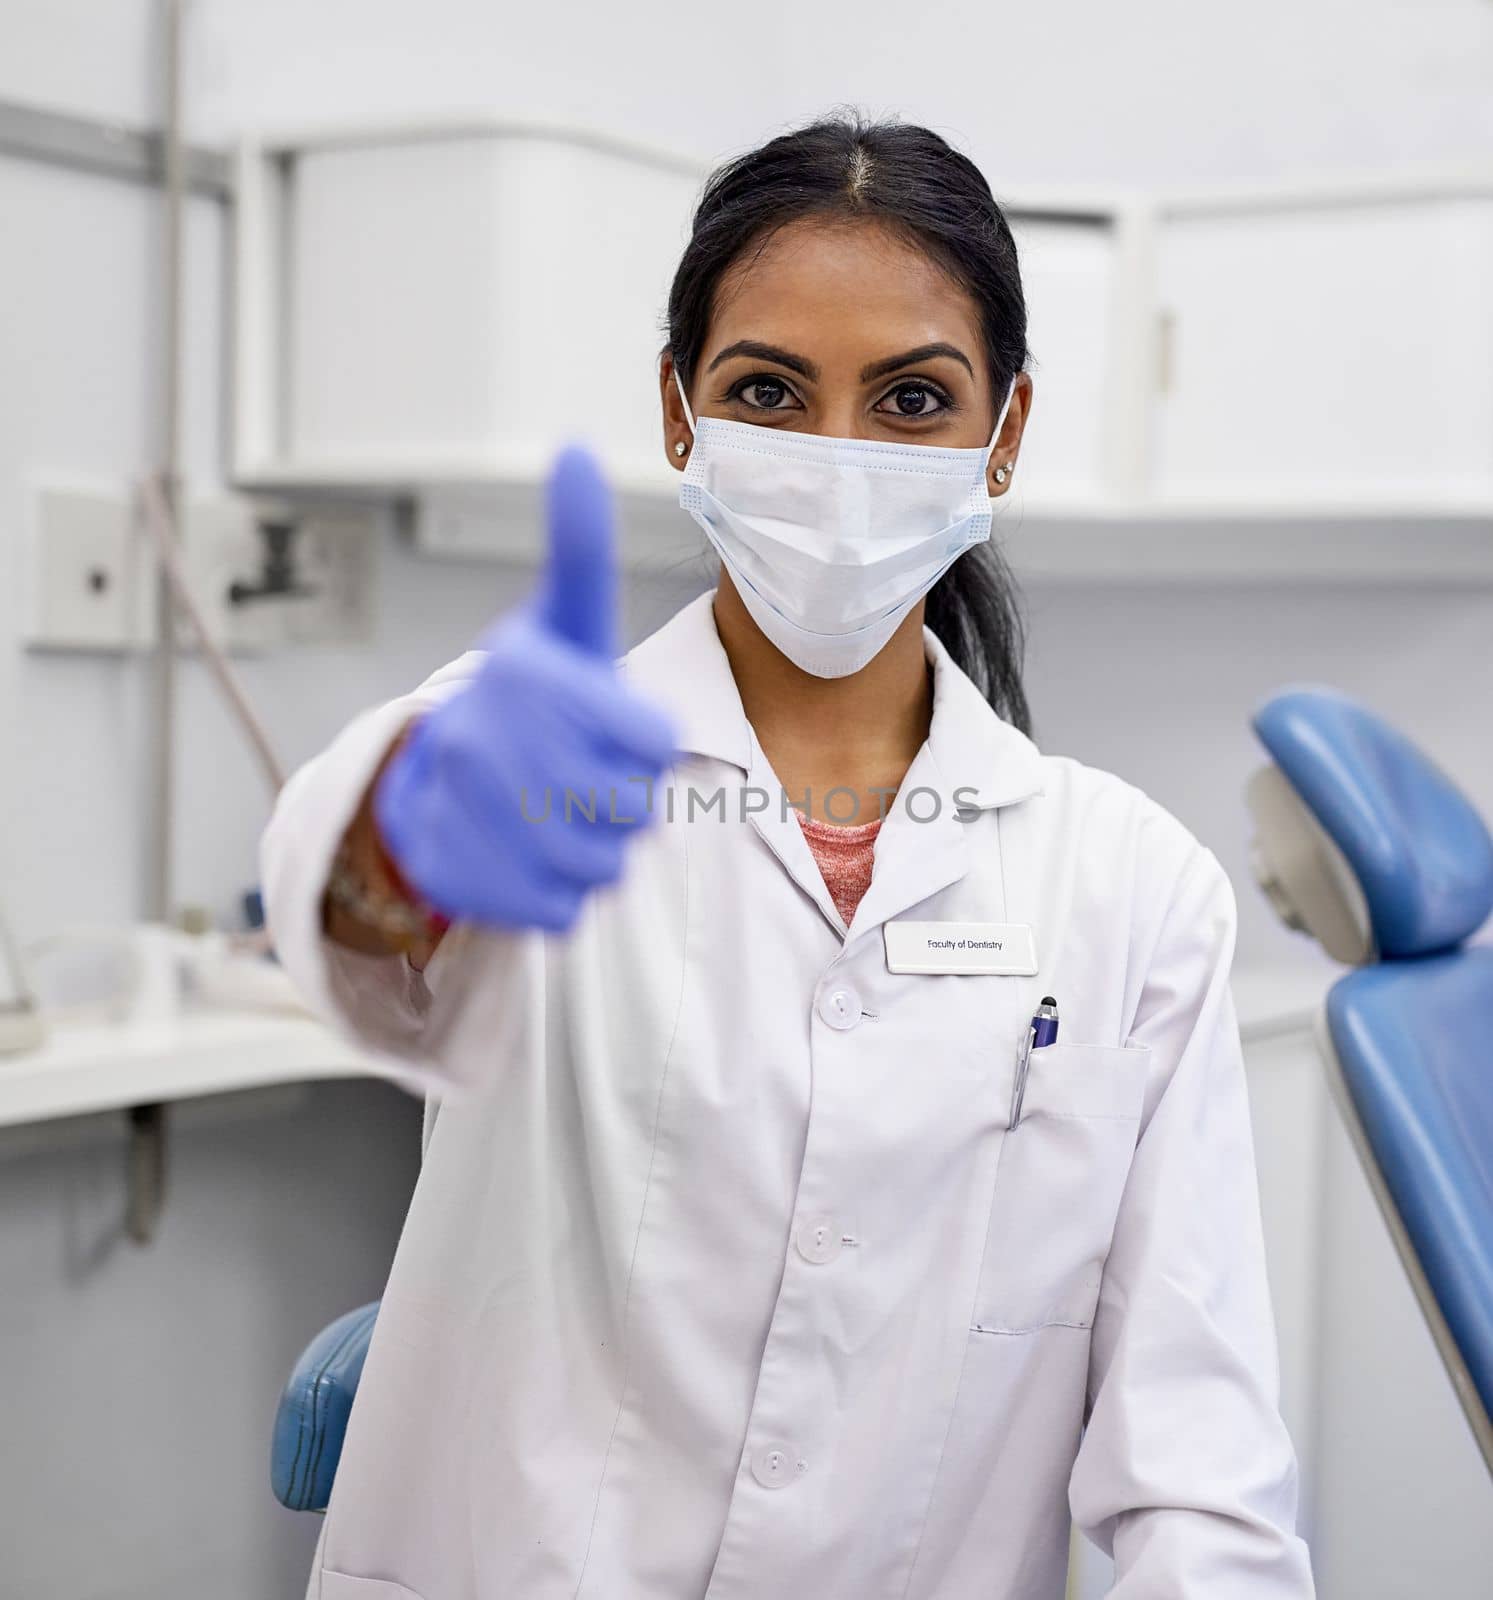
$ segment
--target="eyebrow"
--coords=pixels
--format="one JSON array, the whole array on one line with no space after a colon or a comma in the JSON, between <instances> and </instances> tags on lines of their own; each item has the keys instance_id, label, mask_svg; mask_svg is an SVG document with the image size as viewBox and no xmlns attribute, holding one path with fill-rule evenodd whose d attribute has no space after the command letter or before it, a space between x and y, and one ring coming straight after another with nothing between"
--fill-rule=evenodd
<instances>
[{"instance_id":1,"label":"eyebrow","mask_svg":"<svg viewBox=\"0 0 1493 1600\"><path fill-rule=\"evenodd\" d=\"M946 342L934 342L916 348L896 356L867 365L861 370L860 380L867 383L905 367L920 363L936 357L946 357L959 361L974 377L974 369L968 357L955 346Z\"/></svg>"},{"instance_id":2,"label":"eyebrow","mask_svg":"<svg viewBox=\"0 0 1493 1600\"><path fill-rule=\"evenodd\" d=\"M780 348L753 339L743 339L725 348L712 360L706 371L712 371L726 360L738 356L745 356L771 361L814 381L819 379L819 368L807 359Z\"/></svg>"},{"instance_id":3,"label":"eyebrow","mask_svg":"<svg viewBox=\"0 0 1493 1600\"><path fill-rule=\"evenodd\" d=\"M742 339L719 352L706 370L711 371L730 358L742 356L771 361L814 381L819 379L819 368L812 362L787 350L754 339ZM939 340L862 367L859 378L863 382L870 382L906 367L937 357L955 359L974 376L974 369L968 357L954 345Z\"/></svg>"}]
</instances>

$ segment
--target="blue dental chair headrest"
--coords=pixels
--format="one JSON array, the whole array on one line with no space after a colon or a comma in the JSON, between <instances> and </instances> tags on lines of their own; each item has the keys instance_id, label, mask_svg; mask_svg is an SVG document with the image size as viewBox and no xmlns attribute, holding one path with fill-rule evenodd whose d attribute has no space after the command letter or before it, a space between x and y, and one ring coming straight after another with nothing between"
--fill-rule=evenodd
<instances>
[{"instance_id":1,"label":"blue dental chair headrest","mask_svg":"<svg viewBox=\"0 0 1493 1600\"><path fill-rule=\"evenodd\" d=\"M1254 728L1279 769L1345 857L1363 895L1377 954L1390 958L1409 958L1456 946L1477 929L1493 910L1493 837L1477 811L1425 754L1364 706L1332 689L1298 688L1274 696L1254 718Z\"/></svg>"},{"instance_id":2,"label":"blue dental chair headrest","mask_svg":"<svg viewBox=\"0 0 1493 1600\"><path fill-rule=\"evenodd\" d=\"M1251 778L1247 796L1256 821L1255 871L1267 895L1288 924L1311 933L1338 959L1358 968L1337 980L1327 996L1324 1033L1329 1083L1480 1450L1493 1472L1493 947L1461 947L1493 911L1493 838L1477 811L1425 754L1366 708L1333 690L1295 689L1276 696L1259 712L1253 725L1275 762Z\"/></svg>"}]
</instances>

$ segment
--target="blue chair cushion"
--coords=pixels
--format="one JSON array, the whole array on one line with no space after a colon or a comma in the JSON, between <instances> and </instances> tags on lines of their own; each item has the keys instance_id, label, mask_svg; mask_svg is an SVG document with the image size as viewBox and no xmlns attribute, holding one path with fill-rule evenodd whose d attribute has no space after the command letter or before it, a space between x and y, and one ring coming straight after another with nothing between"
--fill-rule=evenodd
<instances>
[{"instance_id":1,"label":"blue chair cushion","mask_svg":"<svg viewBox=\"0 0 1493 1600\"><path fill-rule=\"evenodd\" d=\"M1339 980L1328 995L1327 1020L1332 1042L1371 1150L1449 1329L1488 1414L1493 1417L1493 949L1480 946L1404 965L1388 964L1362 968Z\"/></svg>"},{"instance_id":2,"label":"blue chair cushion","mask_svg":"<svg viewBox=\"0 0 1493 1600\"><path fill-rule=\"evenodd\" d=\"M1302 688L1276 695L1258 712L1253 725L1279 768L1345 855L1366 895L1377 951L1384 957L1412 957L1453 947L1478 928L1493 909L1493 838L1483 820L1457 788L1416 746L1368 709L1335 690Z\"/></svg>"},{"instance_id":3,"label":"blue chair cushion","mask_svg":"<svg viewBox=\"0 0 1493 1600\"><path fill-rule=\"evenodd\" d=\"M341 1316L315 1337L299 1359L284 1390L275 1418L271 1456L271 1485L280 1502L293 1510L324 1510L328 1504L350 1414L380 1305L375 1302Z\"/></svg>"}]
</instances>

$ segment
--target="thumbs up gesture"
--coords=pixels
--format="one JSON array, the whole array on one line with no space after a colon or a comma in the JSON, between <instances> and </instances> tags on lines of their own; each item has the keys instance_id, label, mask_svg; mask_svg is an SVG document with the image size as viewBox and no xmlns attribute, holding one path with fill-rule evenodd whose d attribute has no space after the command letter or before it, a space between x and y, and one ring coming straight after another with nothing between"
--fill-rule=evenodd
<instances>
[{"instance_id":1,"label":"thumbs up gesture","mask_svg":"<svg viewBox=\"0 0 1493 1600\"><path fill-rule=\"evenodd\" d=\"M672 728L660 710L625 687L614 670L617 583L611 497L593 457L574 447L560 456L548 484L548 561L540 587L527 603L497 621L481 641L487 656L476 679L418 722L381 777L372 800L379 834L407 879L435 908L452 918L491 926L566 930L573 924L587 893L620 877L628 839L649 817L644 801L674 750Z\"/></svg>"}]
</instances>

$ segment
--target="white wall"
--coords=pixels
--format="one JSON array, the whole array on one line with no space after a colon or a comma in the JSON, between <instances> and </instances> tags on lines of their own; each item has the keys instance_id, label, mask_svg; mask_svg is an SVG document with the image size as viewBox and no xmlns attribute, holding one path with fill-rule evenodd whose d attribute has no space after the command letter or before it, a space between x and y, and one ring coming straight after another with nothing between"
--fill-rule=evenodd
<instances>
[{"instance_id":1,"label":"white wall","mask_svg":"<svg viewBox=\"0 0 1493 1600\"><path fill-rule=\"evenodd\" d=\"M1287 683L1329 683L1362 697L1415 736L1472 797L1486 816L1493 816L1493 743L1479 732L1493 696L1493 592L1438 586L1241 584L1113 587L1046 581L1027 590L1030 639L1028 685L1044 747L1071 752L1122 775L1165 803L1213 849L1233 877L1240 909L1240 961L1251 965L1315 961L1314 946L1282 929L1250 878L1244 783L1264 758L1249 728L1249 716L1270 691Z\"/></svg>"},{"instance_id":2,"label":"white wall","mask_svg":"<svg viewBox=\"0 0 1493 1600\"><path fill-rule=\"evenodd\" d=\"M196 0L188 103L200 138L253 126L463 109L569 117L716 154L840 100L921 117L964 139L1001 188L1042 181L1148 183L1493 156L1493 9L1482 0L1265 0L1241 13L1165 0L980 9L924 5L909 52L902 4L753 7L499 7L473 0ZM215 1133L183 1131L167 1231L152 1255L87 1248L119 1201L117 1144L50 1152L0 1143L0 1373L21 1373L35 1394L65 1393L83 1372L100 1444L150 1451L137 1384L162 1306L183 1308L237 1379L224 1424L188 1450L190 1500L177 1520L151 1512L141 1487L94 1473L73 1407L28 1406L0 1443L0 1592L22 1571L34 1600L138 1592L160 1597L290 1595L304 1562L308 1523L276 1518L259 1488L263 1440L245 1445L288 1353L318 1319L376 1290L410 1172L411 1107L379 1090L351 1088L325 1110L356 1120L360 1137L318 1174L299 1114ZM0 159L0 363L13 380L0 386L0 741L12 755L0 793L0 895L26 939L79 919L128 919L143 906L146 682L139 662L23 655L17 634L29 488L40 478L127 482L157 451L153 200L142 191ZM1493 812L1493 747L1471 738L1468 711L1493 699L1493 602L1485 591L1112 588L1048 581L1031 589L1031 692L1043 744L1116 769L1170 805L1216 849L1239 883L1246 960L1297 955L1246 882L1241 784L1256 760L1245 718L1270 686L1305 676L1340 683L1403 720ZM359 706L397 691L461 648L525 580L510 571L418 561L387 535L382 542L380 636L371 651L301 651L247 664L246 675L287 758L307 757ZM156 102L151 0L0 0L0 96L140 121ZM190 663L182 683L177 894L226 913L253 875L264 802L253 771ZM211 205L194 204L188 467L198 488L213 479L220 451L222 232ZM662 619L699 583L686 576L633 591L633 635ZM306 1246L324 1216L340 1216L328 1270ZM231 1150L240 1209L226 1216L215 1158ZM297 1244L282 1282L266 1276L274 1240ZM24 1449L47 1452L46 1496L35 1494ZM126 1556L130 1516L150 1531ZM51 1327L72 1325L77 1344L53 1345ZM188 1546L172 1547L170 1521L192 1529ZM46 1557L69 1541L65 1572ZM134 1567L138 1591L109 1576Z\"/></svg>"},{"instance_id":3,"label":"white wall","mask_svg":"<svg viewBox=\"0 0 1493 1600\"><path fill-rule=\"evenodd\" d=\"M1245 8L1199 5L1193 0L1045 0L1040 4L973 7L955 0L933 0L911 13L902 0L766 0L747 9L695 7L645 0L626 6L499 6L467 0L198 0L199 119L213 135L265 122L353 118L454 107L569 118L624 128L707 154L755 141L778 125L847 101L918 118L965 139L997 185L1039 181L1144 183L1274 176L1308 169L1353 170L1493 154L1493 11L1481 0L1259 0Z\"/></svg>"},{"instance_id":4,"label":"white wall","mask_svg":"<svg viewBox=\"0 0 1493 1600\"><path fill-rule=\"evenodd\" d=\"M160 75L159 54L151 27L159 0L0 0L0 100L19 102L139 124L158 115Z\"/></svg>"}]
</instances>

